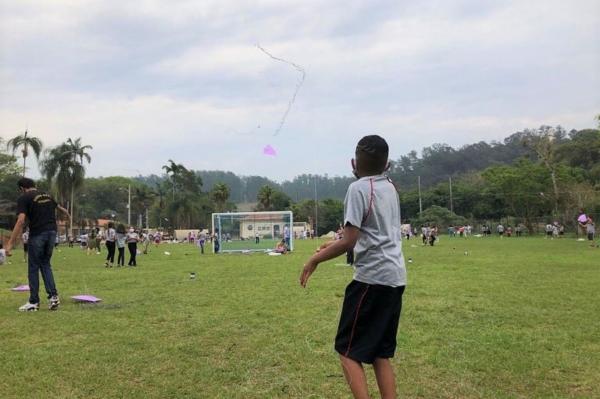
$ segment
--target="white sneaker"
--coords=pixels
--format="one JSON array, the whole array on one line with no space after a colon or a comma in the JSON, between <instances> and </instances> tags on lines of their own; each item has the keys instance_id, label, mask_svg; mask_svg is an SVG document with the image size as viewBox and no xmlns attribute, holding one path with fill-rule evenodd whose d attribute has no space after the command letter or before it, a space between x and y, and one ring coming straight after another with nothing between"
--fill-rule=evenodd
<instances>
[{"instance_id":1,"label":"white sneaker","mask_svg":"<svg viewBox=\"0 0 600 399\"><path fill-rule=\"evenodd\" d=\"M23 312L32 311L38 311L39 309L39 304L33 304L28 302L24 305L20 307L19 306L19 311Z\"/></svg>"},{"instance_id":2,"label":"white sneaker","mask_svg":"<svg viewBox=\"0 0 600 399\"><path fill-rule=\"evenodd\" d=\"M59 297L57 296L52 296L50 299L49 306L49 310L56 310L58 307L60 303Z\"/></svg>"}]
</instances>

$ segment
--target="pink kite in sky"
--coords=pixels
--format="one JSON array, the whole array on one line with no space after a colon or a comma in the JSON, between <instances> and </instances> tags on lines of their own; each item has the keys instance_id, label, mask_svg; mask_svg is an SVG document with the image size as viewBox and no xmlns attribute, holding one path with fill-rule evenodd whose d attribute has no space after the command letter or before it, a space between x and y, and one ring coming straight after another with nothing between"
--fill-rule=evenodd
<instances>
[{"instance_id":1,"label":"pink kite in sky","mask_svg":"<svg viewBox=\"0 0 600 399\"><path fill-rule=\"evenodd\" d=\"M19 292L30 291L30 289L28 285L22 285L15 287L11 289L12 291Z\"/></svg>"},{"instance_id":2,"label":"pink kite in sky","mask_svg":"<svg viewBox=\"0 0 600 399\"><path fill-rule=\"evenodd\" d=\"M264 155L275 156L277 155L276 150L270 145L268 145L263 148L263 153Z\"/></svg>"},{"instance_id":3,"label":"pink kite in sky","mask_svg":"<svg viewBox=\"0 0 600 399\"><path fill-rule=\"evenodd\" d=\"M81 302L89 302L94 303L99 302L102 300L101 299L91 295L78 295L70 297L76 301Z\"/></svg>"}]
</instances>

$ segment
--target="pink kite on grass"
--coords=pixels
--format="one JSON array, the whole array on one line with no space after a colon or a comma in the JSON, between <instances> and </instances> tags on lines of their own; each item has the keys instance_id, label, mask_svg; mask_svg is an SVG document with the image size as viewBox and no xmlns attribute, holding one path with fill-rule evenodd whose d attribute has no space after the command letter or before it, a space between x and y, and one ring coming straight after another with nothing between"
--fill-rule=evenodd
<instances>
[{"instance_id":1,"label":"pink kite on grass","mask_svg":"<svg viewBox=\"0 0 600 399\"><path fill-rule=\"evenodd\" d=\"M79 302L83 302L96 303L101 301L102 299L96 297L91 295L77 295L70 297L74 300Z\"/></svg>"},{"instance_id":2,"label":"pink kite on grass","mask_svg":"<svg viewBox=\"0 0 600 399\"><path fill-rule=\"evenodd\" d=\"M11 291L20 292L30 291L30 289L28 285L22 285L15 287L11 289Z\"/></svg>"},{"instance_id":3,"label":"pink kite on grass","mask_svg":"<svg viewBox=\"0 0 600 399\"><path fill-rule=\"evenodd\" d=\"M275 156L277 155L276 150L270 145L268 145L263 148L263 153L264 155Z\"/></svg>"}]
</instances>

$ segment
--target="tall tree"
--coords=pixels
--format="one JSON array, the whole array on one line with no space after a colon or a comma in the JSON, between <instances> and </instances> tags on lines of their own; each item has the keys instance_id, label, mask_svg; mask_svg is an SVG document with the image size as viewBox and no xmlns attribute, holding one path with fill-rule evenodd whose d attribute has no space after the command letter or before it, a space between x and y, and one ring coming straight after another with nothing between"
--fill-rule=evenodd
<instances>
[{"instance_id":1,"label":"tall tree","mask_svg":"<svg viewBox=\"0 0 600 399\"><path fill-rule=\"evenodd\" d=\"M149 209L153 202L155 198L155 194L153 190L149 187L145 185L140 185L134 188L134 201L138 207L143 211L143 214L146 219L146 228L148 228L148 215ZM144 224L142 222L141 228Z\"/></svg>"},{"instance_id":2,"label":"tall tree","mask_svg":"<svg viewBox=\"0 0 600 399\"><path fill-rule=\"evenodd\" d=\"M70 137L66 142L47 151L46 157L41 164L41 170L50 184L55 187L60 197L64 200L69 194L70 198L69 203L71 216L73 215L75 190L79 189L83 185L85 176L85 170L84 161L91 162L91 157L87 151L93 148L88 145L82 145L80 137L73 141ZM72 235L73 217L70 218L69 234Z\"/></svg>"},{"instance_id":3,"label":"tall tree","mask_svg":"<svg viewBox=\"0 0 600 399\"><path fill-rule=\"evenodd\" d=\"M0 215L4 215L9 217L9 220L14 220L15 209L14 208L18 194L16 190L16 183L20 172L20 168L16 162L16 158L12 155L3 151L4 145L3 139L0 136Z\"/></svg>"},{"instance_id":4,"label":"tall tree","mask_svg":"<svg viewBox=\"0 0 600 399\"><path fill-rule=\"evenodd\" d=\"M217 206L216 207L218 212L223 212L226 203L229 198L230 193L230 189L226 184L222 183L218 183L213 186L211 193L211 197Z\"/></svg>"},{"instance_id":5,"label":"tall tree","mask_svg":"<svg viewBox=\"0 0 600 399\"><path fill-rule=\"evenodd\" d=\"M534 222L535 218L548 215L552 208L552 201L546 193L546 189L551 187L551 179L548 170L542 165L526 160L522 160L513 166L497 166L486 169L482 174L484 179L490 186L490 192L500 199L506 213L523 219L531 235L534 233Z\"/></svg>"},{"instance_id":6,"label":"tall tree","mask_svg":"<svg viewBox=\"0 0 600 399\"><path fill-rule=\"evenodd\" d=\"M18 135L7 142L7 148L12 150L13 154L20 147L23 158L23 176L25 176L26 170L26 160L29 154L30 147L37 160L41 154L43 145L41 140L36 137L28 135L27 129L24 134Z\"/></svg>"},{"instance_id":7,"label":"tall tree","mask_svg":"<svg viewBox=\"0 0 600 399\"><path fill-rule=\"evenodd\" d=\"M534 151L542 163L550 173L553 188L554 200L554 214L558 216L559 191L557 179L557 171L558 163L555 157L557 146L563 139L565 135L564 129L559 126L555 128L548 126L541 126L539 129L527 131L523 139L523 144Z\"/></svg>"},{"instance_id":8,"label":"tall tree","mask_svg":"<svg viewBox=\"0 0 600 399\"><path fill-rule=\"evenodd\" d=\"M258 206L258 210L266 211L271 210L274 192L274 190L268 185L263 185L260 189L257 195Z\"/></svg>"},{"instance_id":9,"label":"tall tree","mask_svg":"<svg viewBox=\"0 0 600 399\"><path fill-rule=\"evenodd\" d=\"M169 159L167 165L163 165L162 168L170 178L172 185L172 198L174 201L175 197L175 183L176 179L182 171L183 165L175 163L173 160Z\"/></svg>"},{"instance_id":10,"label":"tall tree","mask_svg":"<svg viewBox=\"0 0 600 399\"><path fill-rule=\"evenodd\" d=\"M162 227L162 224L163 212L166 204L165 201L166 190L162 184L158 183L156 183L154 192L155 194L158 198L158 223L159 227Z\"/></svg>"}]
</instances>

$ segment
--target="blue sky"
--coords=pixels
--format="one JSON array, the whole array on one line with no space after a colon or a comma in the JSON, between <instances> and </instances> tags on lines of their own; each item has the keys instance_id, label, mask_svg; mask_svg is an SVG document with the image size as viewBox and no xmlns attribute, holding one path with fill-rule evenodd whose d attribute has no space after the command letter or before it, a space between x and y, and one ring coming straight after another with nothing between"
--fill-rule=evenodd
<instances>
[{"instance_id":1,"label":"blue sky","mask_svg":"<svg viewBox=\"0 0 600 399\"><path fill-rule=\"evenodd\" d=\"M89 176L159 173L169 157L193 169L218 169L265 176L280 181L305 172L347 176L355 142L364 134L379 133L389 141L392 158L437 142L458 146L481 140L499 140L516 131L545 124L560 124L569 130L595 126L594 115L600 113L600 3L596 1L363 1L130 1L0 1L0 134L7 139L27 128L51 147L70 137L80 137L93 147ZM274 135L300 76L291 66L270 59L256 47L257 42L274 55L302 66L307 75L280 134ZM270 143L278 152L276 158L262 155L262 148Z\"/></svg>"}]
</instances>

